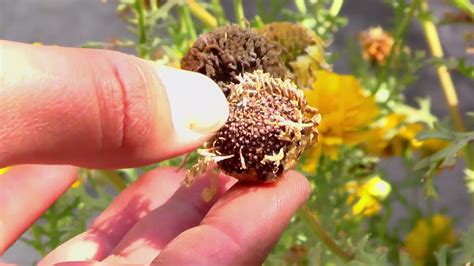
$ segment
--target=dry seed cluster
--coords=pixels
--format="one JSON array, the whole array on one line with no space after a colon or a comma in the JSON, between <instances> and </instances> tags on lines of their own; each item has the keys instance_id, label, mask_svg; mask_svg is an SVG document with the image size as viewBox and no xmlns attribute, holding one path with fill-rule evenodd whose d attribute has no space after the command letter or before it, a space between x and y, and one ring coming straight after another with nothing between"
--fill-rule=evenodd
<instances>
[{"instance_id":1,"label":"dry seed cluster","mask_svg":"<svg viewBox=\"0 0 474 266\"><path fill-rule=\"evenodd\" d=\"M224 85L230 82L237 82L237 77L241 74L247 72L252 72L260 68L276 77L284 77L288 71L286 69L279 60L280 49L265 38L251 29L246 28L242 28L237 25L232 25L219 28L212 32L200 35L188 52L183 58L181 62L181 68L187 70L198 72L206 75L215 81L225 89Z\"/></svg>"},{"instance_id":2,"label":"dry seed cluster","mask_svg":"<svg viewBox=\"0 0 474 266\"><path fill-rule=\"evenodd\" d=\"M197 163L189 170L187 182L192 182L194 178L204 173L211 163L216 163L222 171L241 180L264 182L270 182L278 179L286 170L294 168L299 157L305 149L316 142L318 133L317 128L321 118L316 109L307 105L304 95L290 80L283 80L275 76L286 71L277 54L265 37L251 30L232 25L201 36L180 63L183 68L203 73L214 79L221 87L226 94L230 111L228 121L198 152L201 156ZM266 47L264 51L260 47Z\"/></svg>"}]
</instances>

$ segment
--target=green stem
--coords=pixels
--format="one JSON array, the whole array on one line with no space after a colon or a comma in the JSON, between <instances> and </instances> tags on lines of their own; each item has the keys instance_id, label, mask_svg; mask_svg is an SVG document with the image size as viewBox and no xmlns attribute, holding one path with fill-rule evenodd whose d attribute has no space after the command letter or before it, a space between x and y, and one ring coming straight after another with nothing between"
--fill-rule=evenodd
<instances>
[{"instance_id":1,"label":"green stem","mask_svg":"<svg viewBox=\"0 0 474 266\"><path fill-rule=\"evenodd\" d=\"M217 20L218 24L218 26L221 25L228 24L228 20L227 19L223 8L220 0L211 0L211 4L214 12L213 12Z\"/></svg>"},{"instance_id":2,"label":"green stem","mask_svg":"<svg viewBox=\"0 0 474 266\"><path fill-rule=\"evenodd\" d=\"M145 12L143 2L143 0L135 0L135 10L137 13L138 18L136 19L138 20L137 27L139 43L138 50L139 56L142 58L148 59L150 58L149 53L147 46L147 38L145 20Z\"/></svg>"},{"instance_id":3,"label":"green stem","mask_svg":"<svg viewBox=\"0 0 474 266\"><path fill-rule=\"evenodd\" d=\"M403 18L395 32L394 37L394 42L391 48L385 64L382 70L381 76L378 80L375 90L372 94L375 95L379 91L382 86L382 84L387 78L389 71L390 66L391 68L393 58L398 50L399 52L399 47L402 47L403 43L403 39L402 37L406 31L408 27L409 23L414 15L417 5L417 0L413 3L412 3L407 13ZM388 98L391 99L391 97Z\"/></svg>"},{"instance_id":4,"label":"green stem","mask_svg":"<svg viewBox=\"0 0 474 266\"><path fill-rule=\"evenodd\" d=\"M180 6L179 9L179 13L181 18L184 23L187 30L188 35L191 40L195 40L197 37L197 35L196 30L194 26L194 22L192 20L191 14L187 6Z\"/></svg>"},{"instance_id":5,"label":"green stem","mask_svg":"<svg viewBox=\"0 0 474 266\"><path fill-rule=\"evenodd\" d=\"M345 0L334 0L332 3L331 8L330 6L329 13L334 17L336 17L339 13L343 5L344 1Z\"/></svg>"},{"instance_id":6,"label":"green stem","mask_svg":"<svg viewBox=\"0 0 474 266\"><path fill-rule=\"evenodd\" d=\"M307 205L302 206L302 213L305 219L308 223L316 235L329 249L333 253L344 260L347 261L354 259L354 254L349 253L341 248L321 226L315 214L311 211Z\"/></svg>"},{"instance_id":7,"label":"green stem","mask_svg":"<svg viewBox=\"0 0 474 266\"><path fill-rule=\"evenodd\" d=\"M456 131L465 131L465 127L462 118L459 107L459 103L456 90L450 74L446 65L441 65L437 67L437 72L440 84L445 96L445 99ZM433 57L438 58L443 58L444 56L441 43L436 26L429 16L420 16L420 21L430 50ZM468 169L474 170L474 154L471 145L468 143L465 147L464 151L466 164ZM427 0L421 0L420 11L423 15L430 11ZM471 194L472 207L474 208L474 194Z\"/></svg>"},{"instance_id":8,"label":"green stem","mask_svg":"<svg viewBox=\"0 0 474 266\"><path fill-rule=\"evenodd\" d=\"M100 174L104 176L119 192L125 189L127 185L118 174L116 171L112 170L105 170L101 169L103 170L98 170Z\"/></svg>"},{"instance_id":9,"label":"green stem","mask_svg":"<svg viewBox=\"0 0 474 266\"><path fill-rule=\"evenodd\" d=\"M245 27L246 21L243 7L242 0L234 0L233 3L235 16L236 22L237 23L242 27Z\"/></svg>"},{"instance_id":10,"label":"green stem","mask_svg":"<svg viewBox=\"0 0 474 266\"><path fill-rule=\"evenodd\" d=\"M305 0L295 0L295 5L297 9L300 13L304 15L305 14L307 13L307 9L306 5ZM333 4L334 6L334 1Z\"/></svg>"}]
</instances>

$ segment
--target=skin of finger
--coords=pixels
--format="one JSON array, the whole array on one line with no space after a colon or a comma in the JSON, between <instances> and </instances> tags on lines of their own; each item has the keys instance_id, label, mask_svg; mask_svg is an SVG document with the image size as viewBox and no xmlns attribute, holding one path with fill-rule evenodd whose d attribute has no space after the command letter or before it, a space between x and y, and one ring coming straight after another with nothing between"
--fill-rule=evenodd
<instances>
[{"instance_id":1,"label":"skin of finger","mask_svg":"<svg viewBox=\"0 0 474 266\"><path fill-rule=\"evenodd\" d=\"M301 174L294 172L289 172L279 182L257 186L245 184L237 184L213 206L199 226L195 227L184 232L168 244L154 261L154 265L261 265L269 252L289 222L292 216L305 201L309 195L310 189L308 181Z\"/></svg>"},{"instance_id":2,"label":"skin of finger","mask_svg":"<svg viewBox=\"0 0 474 266\"><path fill-rule=\"evenodd\" d=\"M202 219L213 205L237 180L222 174L208 173L204 177L200 178L190 187L182 187L164 204L150 213L136 224L122 239L119 244L115 247L110 256L103 261L109 263L127 263L131 262L146 265L150 264L163 248L174 238L182 232L192 227L199 225ZM211 179L213 175L216 179L217 189L213 198L209 201L204 201L201 193L211 186Z\"/></svg>"},{"instance_id":3,"label":"skin of finger","mask_svg":"<svg viewBox=\"0 0 474 266\"><path fill-rule=\"evenodd\" d=\"M77 168L70 166L38 165L21 165L13 167L6 173L0 176L0 204L1 208L0 223L0 255L32 225L41 214L49 208L75 181L77 177Z\"/></svg>"},{"instance_id":4,"label":"skin of finger","mask_svg":"<svg viewBox=\"0 0 474 266\"><path fill-rule=\"evenodd\" d=\"M159 168L152 171L148 172L122 192L103 213L101 213L91 225L89 230L69 240L51 252L41 261L40 265L50 265L61 262L68 261L101 260L107 257L127 232L141 219L149 213L167 202L180 187L185 175L183 171L177 172L176 168L167 167L169 168Z\"/></svg>"},{"instance_id":5,"label":"skin of finger","mask_svg":"<svg viewBox=\"0 0 474 266\"><path fill-rule=\"evenodd\" d=\"M210 136L202 133L202 138L187 141L175 138L166 92L157 77L155 67L150 63L135 57L112 51L44 46L40 47L12 42L0 41L0 55L3 64L9 66L2 69L2 87L0 101L0 167L24 163L59 164L70 164L94 168L121 168L149 164L194 149Z\"/></svg>"},{"instance_id":6,"label":"skin of finger","mask_svg":"<svg viewBox=\"0 0 474 266\"><path fill-rule=\"evenodd\" d=\"M158 168L146 173L135 182L127 187L92 223L89 229L85 232L67 241L47 255L41 262L42 265L50 265L64 261L101 260L107 256L124 235L139 219L143 217L151 211L165 203L175 192L179 188L184 176L184 172L177 172L175 168L167 167L169 168Z\"/></svg>"}]
</instances>

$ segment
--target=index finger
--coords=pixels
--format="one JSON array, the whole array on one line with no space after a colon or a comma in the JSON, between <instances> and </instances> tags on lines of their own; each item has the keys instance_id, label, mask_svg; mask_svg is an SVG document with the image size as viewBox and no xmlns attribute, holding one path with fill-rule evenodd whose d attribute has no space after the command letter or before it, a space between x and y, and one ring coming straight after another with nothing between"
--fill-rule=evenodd
<instances>
[{"instance_id":1,"label":"index finger","mask_svg":"<svg viewBox=\"0 0 474 266\"><path fill-rule=\"evenodd\" d=\"M0 40L0 168L9 165L27 163L58 164L71 164L94 168L123 168L149 164L196 148L226 121L228 113L227 101L218 86L206 76L196 73L157 66L151 62L121 53L101 50L55 47L40 47Z\"/></svg>"},{"instance_id":2,"label":"index finger","mask_svg":"<svg viewBox=\"0 0 474 266\"><path fill-rule=\"evenodd\" d=\"M158 265L260 265L274 245L296 211L306 200L310 192L309 183L305 177L295 171L289 171L282 179L275 183L258 185L252 184L238 183L212 207L199 226L195 227L184 232L167 245L153 262Z\"/></svg>"}]
</instances>

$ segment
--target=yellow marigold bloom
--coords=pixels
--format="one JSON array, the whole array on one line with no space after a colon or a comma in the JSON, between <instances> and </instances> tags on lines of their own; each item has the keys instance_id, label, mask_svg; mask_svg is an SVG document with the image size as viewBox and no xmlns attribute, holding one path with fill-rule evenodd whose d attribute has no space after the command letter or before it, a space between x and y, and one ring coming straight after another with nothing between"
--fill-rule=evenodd
<instances>
[{"instance_id":1,"label":"yellow marigold bloom","mask_svg":"<svg viewBox=\"0 0 474 266\"><path fill-rule=\"evenodd\" d=\"M10 170L12 168L10 167L6 167L4 168L0 168L0 175L4 174Z\"/></svg>"},{"instance_id":2,"label":"yellow marigold bloom","mask_svg":"<svg viewBox=\"0 0 474 266\"><path fill-rule=\"evenodd\" d=\"M315 75L317 78L313 85L313 89L304 92L309 105L318 108L323 119L319 127L319 140L313 149L308 152L306 161L304 162L303 169L309 172L314 171L320 155L323 154L327 155L334 159L337 158L338 149L342 145L357 145L372 137L375 132L369 126L379 114L380 110L375 101L374 97L366 95L358 80L354 76L348 75L341 75L326 71L317 71Z\"/></svg>"},{"instance_id":3,"label":"yellow marigold bloom","mask_svg":"<svg viewBox=\"0 0 474 266\"><path fill-rule=\"evenodd\" d=\"M417 140L416 137L419 133L427 128L426 124L421 122L407 122L407 115L398 113L392 113L383 118L382 121L381 126L375 129L374 137L366 143L366 150L370 153L382 156L400 156L406 148L416 151L420 151L423 156L430 155L444 148L449 144L445 141L440 139L429 139L421 141Z\"/></svg>"},{"instance_id":4,"label":"yellow marigold bloom","mask_svg":"<svg viewBox=\"0 0 474 266\"><path fill-rule=\"evenodd\" d=\"M404 242L404 248L417 265L430 265L430 263L434 263L434 252L438 250L443 245L452 245L458 240L453 229L452 220L449 218L440 214L437 214L428 219L422 219L418 220L414 228L407 236Z\"/></svg>"},{"instance_id":5,"label":"yellow marigold bloom","mask_svg":"<svg viewBox=\"0 0 474 266\"><path fill-rule=\"evenodd\" d=\"M346 184L346 189L349 194L347 202L348 204L352 204L352 214L355 216L371 216L380 212L381 208L381 202L390 194L391 190L391 185L387 182L382 179L378 176L376 176L364 181L351 181Z\"/></svg>"}]
</instances>

